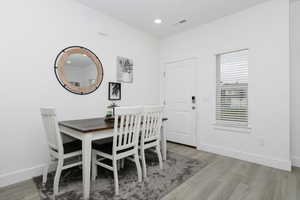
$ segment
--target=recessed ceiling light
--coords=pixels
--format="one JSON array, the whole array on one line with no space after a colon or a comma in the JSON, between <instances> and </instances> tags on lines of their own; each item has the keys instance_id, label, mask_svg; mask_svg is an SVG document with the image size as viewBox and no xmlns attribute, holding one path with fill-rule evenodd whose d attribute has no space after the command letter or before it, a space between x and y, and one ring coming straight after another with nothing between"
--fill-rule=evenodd
<instances>
[{"instance_id":1,"label":"recessed ceiling light","mask_svg":"<svg viewBox=\"0 0 300 200\"><path fill-rule=\"evenodd\" d=\"M161 24L162 22L162 20L160 19L155 19L154 22L156 24Z\"/></svg>"}]
</instances>

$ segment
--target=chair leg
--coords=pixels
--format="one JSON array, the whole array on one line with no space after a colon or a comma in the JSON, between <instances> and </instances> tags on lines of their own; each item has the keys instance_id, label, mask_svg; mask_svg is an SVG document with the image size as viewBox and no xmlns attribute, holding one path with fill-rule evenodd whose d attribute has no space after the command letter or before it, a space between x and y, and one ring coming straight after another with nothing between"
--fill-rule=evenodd
<instances>
[{"instance_id":1,"label":"chair leg","mask_svg":"<svg viewBox=\"0 0 300 200\"><path fill-rule=\"evenodd\" d=\"M49 167L50 163L48 163L44 166L43 171L43 185L46 185L48 172Z\"/></svg>"},{"instance_id":2,"label":"chair leg","mask_svg":"<svg viewBox=\"0 0 300 200\"><path fill-rule=\"evenodd\" d=\"M118 177L118 173L117 160L114 159L113 162L113 171L114 177L115 191L115 195L119 195L119 190Z\"/></svg>"},{"instance_id":3,"label":"chair leg","mask_svg":"<svg viewBox=\"0 0 300 200\"><path fill-rule=\"evenodd\" d=\"M121 162L121 168L123 169L124 168L125 160L126 159L122 159Z\"/></svg>"},{"instance_id":4,"label":"chair leg","mask_svg":"<svg viewBox=\"0 0 300 200\"><path fill-rule=\"evenodd\" d=\"M142 175L141 168L140 164L139 159L138 151L137 151L134 156L134 158L137 170L138 176L138 182L142 182Z\"/></svg>"},{"instance_id":5,"label":"chair leg","mask_svg":"<svg viewBox=\"0 0 300 200\"><path fill-rule=\"evenodd\" d=\"M118 160L117 162L117 166L118 172L120 170L121 166L121 160Z\"/></svg>"},{"instance_id":6,"label":"chair leg","mask_svg":"<svg viewBox=\"0 0 300 200\"><path fill-rule=\"evenodd\" d=\"M146 178L147 176L146 162L145 157L145 150L143 149L142 148L140 152L141 152L142 167L143 171L143 177Z\"/></svg>"},{"instance_id":7,"label":"chair leg","mask_svg":"<svg viewBox=\"0 0 300 200\"><path fill-rule=\"evenodd\" d=\"M97 154L94 152L92 152L92 180L95 181L98 173L97 164L96 165L97 158Z\"/></svg>"},{"instance_id":8,"label":"chair leg","mask_svg":"<svg viewBox=\"0 0 300 200\"><path fill-rule=\"evenodd\" d=\"M54 195L55 197L58 193L59 183L62 170L64 160L62 159L64 158L59 158L58 160L57 169L55 174L54 183Z\"/></svg>"},{"instance_id":9,"label":"chair leg","mask_svg":"<svg viewBox=\"0 0 300 200\"><path fill-rule=\"evenodd\" d=\"M158 143L156 146L156 151L158 156L160 169L163 169L163 164L161 152L160 148L160 144Z\"/></svg>"}]
</instances>

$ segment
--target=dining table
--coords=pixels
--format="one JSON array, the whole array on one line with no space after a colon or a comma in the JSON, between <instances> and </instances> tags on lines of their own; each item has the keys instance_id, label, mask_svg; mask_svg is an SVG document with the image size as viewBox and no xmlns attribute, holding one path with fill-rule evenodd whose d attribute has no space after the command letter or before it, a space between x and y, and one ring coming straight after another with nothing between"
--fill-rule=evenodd
<instances>
[{"instance_id":1,"label":"dining table","mask_svg":"<svg viewBox=\"0 0 300 200\"><path fill-rule=\"evenodd\" d=\"M103 117L98 118L92 118L75 120L61 121L59 123L60 131L64 134L72 137L82 141L82 152L83 188L83 199L89 199L90 195L91 175L91 162L92 142L96 140L106 139L108 138L112 138L114 133L113 129L114 129L114 121L108 121ZM163 161L167 159L167 148L166 135L164 129L165 124L168 118L162 118L163 121L161 129L161 145Z\"/></svg>"}]
</instances>

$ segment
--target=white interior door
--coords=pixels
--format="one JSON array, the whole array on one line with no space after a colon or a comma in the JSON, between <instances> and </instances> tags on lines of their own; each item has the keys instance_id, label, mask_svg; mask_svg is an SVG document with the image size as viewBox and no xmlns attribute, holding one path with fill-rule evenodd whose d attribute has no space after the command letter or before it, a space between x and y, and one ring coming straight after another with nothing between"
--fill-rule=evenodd
<instances>
[{"instance_id":1,"label":"white interior door","mask_svg":"<svg viewBox=\"0 0 300 200\"><path fill-rule=\"evenodd\" d=\"M167 140L192 146L196 146L196 87L196 60L194 59L187 60L169 63L165 65L165 102L164 100L165 108L165 113L168 118L168 122L166 128Z\"/></svg>"}]
</instances>

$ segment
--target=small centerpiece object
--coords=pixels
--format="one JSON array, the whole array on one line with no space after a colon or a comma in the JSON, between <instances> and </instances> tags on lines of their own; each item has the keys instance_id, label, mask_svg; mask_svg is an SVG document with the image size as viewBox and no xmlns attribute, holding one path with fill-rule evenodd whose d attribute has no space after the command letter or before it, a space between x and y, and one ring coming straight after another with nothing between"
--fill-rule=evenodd
<instances>
[{"instance_id":1,"label":"small centerpiece object","mask_svg":"<svg viewBox=\"0 0 300 200\"><path fill-rule=\"evenodd\" d=\"M106 114L105 121L112 122L114 121L115 112L115 108L119 106L117 104L113 102L111 105L107 106L107 110Z\"/></svg>"}]
</instances>

